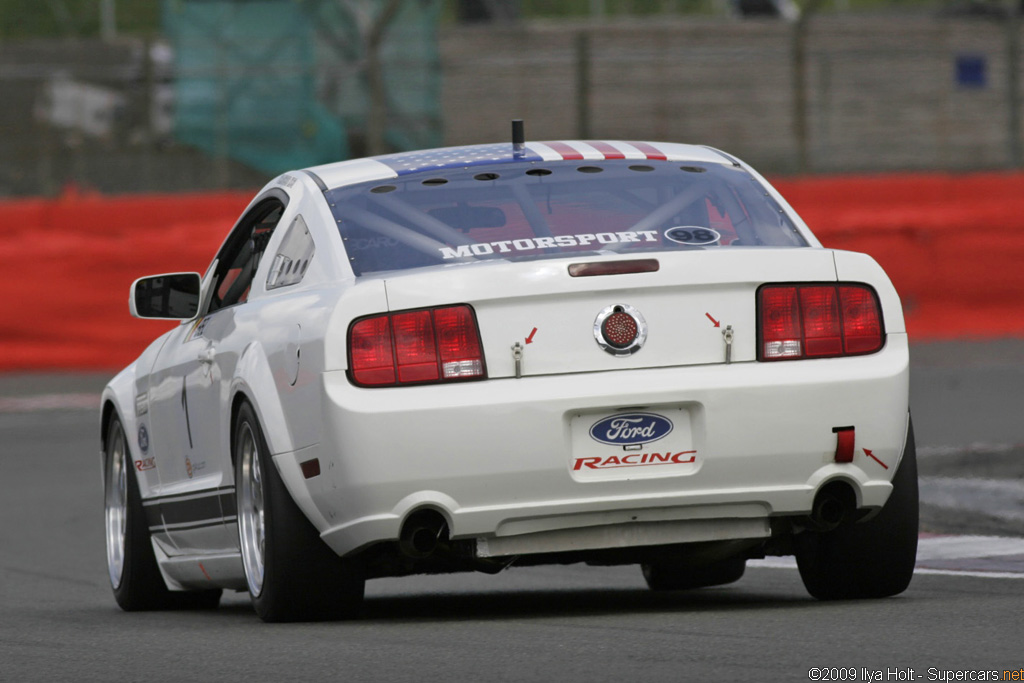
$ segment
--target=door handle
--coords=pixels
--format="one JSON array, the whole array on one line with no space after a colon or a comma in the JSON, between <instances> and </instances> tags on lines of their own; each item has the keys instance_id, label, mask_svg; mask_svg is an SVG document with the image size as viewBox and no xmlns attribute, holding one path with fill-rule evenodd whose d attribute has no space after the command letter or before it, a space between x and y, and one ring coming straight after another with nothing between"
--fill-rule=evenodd
<instances>
[{"instance_id":1,"label":"door handle","mask_svg":"<svg viewBox=\"0 0 1024 683\"><path fill-rule=\"evenodd\" d=\"M197 357L200 363L212 365L214 361L215 356L213 348L209 347L199 352Z\"/></svg>"}]
</instances>

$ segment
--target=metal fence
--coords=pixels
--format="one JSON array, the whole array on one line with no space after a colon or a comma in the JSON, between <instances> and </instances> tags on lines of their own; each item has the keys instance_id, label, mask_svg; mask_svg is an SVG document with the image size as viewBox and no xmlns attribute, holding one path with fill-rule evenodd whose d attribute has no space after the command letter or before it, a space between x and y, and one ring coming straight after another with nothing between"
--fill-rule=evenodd
<instances>
[{"instance_id":1,"label":"metal fence","mask_svg":"<svg viewBox=\"0 0 1024 683\"><path fill-rule=\"evenodd\" d=\"M397 62L407 78L386 82L389 104L401 97L435 98L432 111L410 114L393 107L381 119L366 108L367 82L358 53L349 61L340 60L337 45L306 74L324 104L341 117L353 155L369 152L365 134L371 123L401 122L407 131L435 131L428 136L386 134L381 150L506 140L511 118L525 118L528 139L588 138L669 140L707 144L735 153L769 174L999 169L1021 167L1021 25L1016 15L821 14L801 25L780 20L669 16L645 20L520 22L510 25L446 25L435 35L440 52L411 71L409 58ZM19 40L0 44L0 196L50 195L76 188L110 193L255 186L267 180L273 169L258 169L232 152L229 128L212 119L208 144L181 144L174 98L187 75L168 40ZM260 109L249 108L238 125L259 123ZM224 95L215 81L207 88L215 96ZM274 91L260 95L277 107Z\"/></svg>"},{"instance_id":2,"label":"metal fence","mask_svg":"<svg viewBox=\"0 0 1024 683\"><path fill-rule=\"evenodd\" d=\"M518 29L450 29L442 34L446 139L450 144L505 138L508 118L524 117L530 139L585 137L684 141L722 147L773 173L910 170L963 170L1017 167L1021 162L1021 27L1016 17L983 18L924 15L822 15L801 26L779 21L684 20L651 22L538 24Z\"/></svg>"},{"instance_id":3,"label":"metal fence","mask_svg":"<svg viewBox=\"0 0 1024 683\"><path fill-rule=\"evenodd\" d=\"M439 63L436 28L441 8L440 0L259 0L163 0L163 38L19 40L0 44L0 85L5 105L0 112L0 196L55 193L77 189L107 192L168 191L198 188L251 187L282 171L368 153L436 146L441 143Z\"/></svg>"}]
</instances>

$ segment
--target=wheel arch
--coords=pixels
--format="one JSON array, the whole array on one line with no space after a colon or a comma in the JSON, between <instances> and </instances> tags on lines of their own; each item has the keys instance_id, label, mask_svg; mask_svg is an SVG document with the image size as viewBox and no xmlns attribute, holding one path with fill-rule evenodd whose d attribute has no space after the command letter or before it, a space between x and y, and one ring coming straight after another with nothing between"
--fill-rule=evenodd
<instances>
[{"instance_id":1,"label":"wheel arch","mask_svg":"<svg viewBox=\"0 0 1024 683\"><path fill-rule=\"evenodd\" d=\"M108 443L110 424L115 417L119 420L125 433L125 441L130 455L134 458L137 446L131 437L137 428L138 419L136 410L129 411L128 407L133 407L134 370L135 363L120 373L108 383L102 394L99 426L100 430L100 452L101 462L105 460L105 455Z\"/></svg>"},{"instance_id":2,"label":"wheel arch","mask_svg":"<svg viewBox=\"0 0 1024 683\"><path fill-rule=\"evenodd\" d=\"M118 411L112 399L107 398L103 402L101 410L100 429L101 456L106 451L109 428L112 420L116 417L124 424L123 418L121 419Z\"/></svg>"},{"instance_id":3,"label":"wheel arch","mask_svg":"<svg viewBox=\"0 0 1024 683\"><path fill-rule=\"evenodd\" d=\"M252 405L252 401L244 391L238 390L234 394L231 403L229 429L229 442L232 471L236 466L236 431L235 427L241 408L244 404Z\"/></svg>"}]
</instances>

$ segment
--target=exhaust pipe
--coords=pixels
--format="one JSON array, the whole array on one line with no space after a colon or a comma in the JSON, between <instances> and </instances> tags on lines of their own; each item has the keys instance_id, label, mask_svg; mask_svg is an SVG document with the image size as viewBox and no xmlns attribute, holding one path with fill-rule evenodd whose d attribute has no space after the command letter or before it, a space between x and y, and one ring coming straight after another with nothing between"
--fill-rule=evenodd
<instances>
[{"instance_id":1,"label":"exhaust pipe","mask_svg":"<svg viewBox=\"0 0 1024 683\"><path fill-rule=\"evenodd\" d=\"M400 533L399 542L399 547L403 554L413 559L424 559L433 555L440 545L447 540L448 530L446 521L440 513L432 510L422 510L412 514L404 523Z\"/></svg>"},{"instance_id":2,"label":"exhaust pipe","mask_svg":"<svg viewBox=\"0 0 1024 683\"><path fill-rule=\"evenodd\" d=\"M433 509L421 509L410 515L403 524L399 537L399 550L405 557L415 560L437 560L455 567L477 571L489 574L497 574L515 562L516 557L499 559L481 558L474 557L472 546L465 545L466 541L450 542L448 524L443 515Z\"/></svg>"},{"instance_id":3,"label":"exhaust pipe","mask_svg":"<svg viewBox=\"0 0 1024 683\"><path fill-rule=\"evenodd\" d=\"M855 508L855 496L849 485L841 482L833 482L820 489L814 500L810 517L810 524L817 531L825 532L833 530L848 520Z\"/></svg>"}]
</instances>

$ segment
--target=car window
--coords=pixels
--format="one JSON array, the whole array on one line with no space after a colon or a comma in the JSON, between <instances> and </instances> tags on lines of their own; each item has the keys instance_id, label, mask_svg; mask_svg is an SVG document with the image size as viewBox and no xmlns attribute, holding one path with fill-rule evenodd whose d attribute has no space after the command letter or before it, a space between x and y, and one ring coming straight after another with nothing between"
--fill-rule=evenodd
<instances>
[{"instance_id":1,"label":"car window","mask_svg":"<svg viewBox=\"0 0 1024 683\"><path fill-rule=\"evenodd\" d=\"M297 284L303 279L315 252L315 245L305 222L301 215L297 215L290 225L272 262L266 285L268 290Z\"/></svg>"},{"instance_id":2,"label":"car window","mask_svg":"<svg viewBox=\"0 0 1024 683\"><path fill-rule=\"evenodd\" d=\"M267 245L284 211L284 203L276 198L270 198L260 203L242 219L233 231L217 256L212 285L213 290L208 313L247 301L252 282Z\"/></svg>"},{"instance_id":3,"label":"car window","mask_svg":"<svg viewBox=\"0 0 1024 683\"><path fill-rule=\"evenodd\" d=\"M513 163L409 173L392 180L364 183L328 191L327 195L355 274L485 259L527 260L594 252L627 253L692 249L780 246L802 247L807 243L759 182L743 169L723 164L686 164L664 161L607 160L603 161Z\"/></svg>"}]
</instances>

